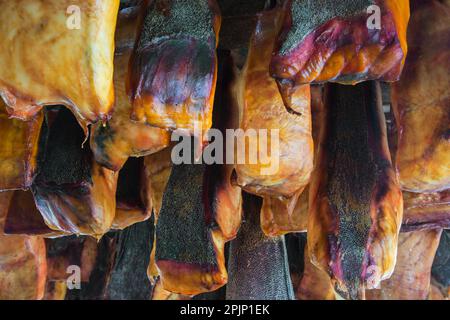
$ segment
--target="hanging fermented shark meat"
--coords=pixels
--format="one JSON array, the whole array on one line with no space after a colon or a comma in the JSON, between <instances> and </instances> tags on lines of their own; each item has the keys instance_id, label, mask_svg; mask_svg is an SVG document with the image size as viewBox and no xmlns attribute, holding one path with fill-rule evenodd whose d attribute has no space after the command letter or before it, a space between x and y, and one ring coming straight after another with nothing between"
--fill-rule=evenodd
<instances>
[{"instance_id":1,"label":"hanging fermented shark meat","mask_svg":"<svg viewBox=\"0 0 450 320\"><path fill-rule=\"evenodd\" d=\"M36 207L34 199L31 191L22 191L18 190L13 192L7 211L3 233L11 235L24 235L50 237L55 237L61 235L60 232L52 230L46 225L42 216Z\"/></svg>"},{"instance_id":2,"label":"hanging fermented shark meat","mask_svg":"<svg viewBox=\"0 0 450 320\"><path fill-rule=\"evenodd\" d=\"M220 13L215 0L158 0L154 1L146 1L143 7L144 15L142 26L130 64L128 88L128 92L131 97L133 107L132 116L133 120L166 129L180 129L191 135L197 135L193 128L197 126L200 134L206 132L212 125L213 102L216 84L217 63L216 50L220 25Z\"/></svg>"},{"instance_id":3,"label":"hanging fermented shark meat","mask_svg":"<svg viewBox=\"0 0 450 320\"><path fill-rule=\"evenodd\" d=\"M287 255L284 237L269 238L264 235L259 226L259 220L260 210L262 206L262 201L259 197L243 192L243 210L245 218L240 231L236 239L231 242L230 247L230 254L228 262L229 282L226 289L227 300L294 300L294 297L287 259Z\"/></svg>"},{"instance_id":4,"label":"hanging fermented shark meat","mask_svg":"<svg viewBox=\"0 0 450 320\"><path fill-rule=\"evenodd\" d=\"M152 199L145 180L144 158L130 158L119 173L116 195L116 212L112 227L114 229L124 229L136 223L147 220L152 215Z\"/></svg>"},{"instance_id":5,"label":"hanging fermented shark meat","mask_svg":"<svg viewBox=\"0 0 450 320\"><path fill-rule=\"evenodd\" d=\"M54 301L61 301L65 299L66 294L67 290L67 286L65 281L48 281L46 285L45 294L43 298L43 300Z\"/></svg>"},{"instance_id":6,"label":"hanging fermented shark meat","mask_svg":"<svg viewBox=\"0 0 450 320\"><path fill-rule=\"evenodd\" d=\"M450 85L450 45L450 6L438 1L417 2L416 7L413 11L408 36L410 51L402 78L398 83L393 85L392 96L392 104L394 109L398 131L398 146L396 158L396 166L400 176L400 182L403 189L412 192L435 192L450 189L450 95L448 89Z\"/></svg>"},{"instance_id":7,"label":"hanging fermented shark meat","mask_svg":"<svg viewBox=\"0 0 450 320\"><path fill-rule=\"evenodd\" d=\"M324 271L316 267L311 261L309 254L309 250L307 245L305 249L304 266L304 272L302 277L298 288L296 294L297 300L336 300L336 296L330 276Z\"/></svg>"},{"instance_id":8,"label":"hanging fermented shark meat","mask_svg":"<svg viewBox=\"0 0 450 320\"><path fill-rule=\"evenodd\" d=\"M44 240L39 237L34 237L14 235L4 235L2 232L8 206L11 199L12 193L0 193L0 300L35 300L42 299L44 295L47 274L46 253Z\"/></svg>"},{"instance_id":9,"label":"hanging fermented shark meat","mask_svg":"<svg viewBox=\"0 0 450 320\"><path fill-rule=\"evenodd\" d=\"M436 253L432 268L432 282L434 286L438 288L444 298L449 299L450 297L450 230L444 230L442 234L440 243Z\"/></svg>"},{"instance_id":10,"label":"hanging fermented shark meat","mask_svg":"<svg viewBox=\"0 0 450 320\"><path fill-rule=\"evenodd\" d=\"M227 274L225 266L224 244L236 235L241 219L241 193L240 188L231 185L230 180L232 172L232 167L228 165L212 164L181 164L174 165L164 194L163 200L156 227L156 264L160 274L162 285L165 290L184 295L194 295L215 290L227 283ZM218 79L221 88L216 97L214 115L214 127L224 134L226 128L235 129L237 125L237 114L234 103L227 104L230 100L231 86L234 81L231 57L225 54L220 56L220 63ZM220 150L207 148L204 153L212 154L214 150L217 155ZM227 150L223 150L224 160L227 156ZM186 181L189 181L189 188L186 188Z\"/></svg>"},{"instance_id":11,"label":"hanging fermented shark meat","mask_svg":"<svg viewBox=\"0 0 450 320\"><path fill-rule=\"evenodd\" d=\"M40 143L40 150L38 158L39 172L33 184L32 189L36 204L46 223L50 228L67 234L88 235L100 237L110 229L115 215L116 205L115 196L117 180L117 173L102 167L94 161L92 153L87 143L82 147L84 136L83 132L74 119L70 112L65 108L60 108L56 111L48 111L47 116L46 128L47 134L42 135Z\"/></svg>"},{"instance_id":12,"label":"hanging fermented shark meat","mask_svg":"<svg viewBox=\"0 0 450 320\"><path fill-rule=\"evenodd\" d=\"M309 187L307 186L304 190L302 189L289 201L273 197L265 197L261 213L261 226L265 234L269 236L277 236L293 232L306 232L308 219L308 209ZM312 130L314 145L317 145L321 122L323 118L324 106L322 94L323 88L320 86L311 86L311 110L313 123ZM316 149L315 154L318 153Z\"/></svg>"},{"instance_id":13,"label":"hanging fermented shark meat","mask_svg":"<svg viewBox=\"0 0 450 320\"><path fill-rule=\"evenodd\" d=\"M310 188L308 235L308 241L311 259L314 264L331 275L339 292L346 293L346 297L351 299L364 298L364 288L371 289L375 285L367 281L375 269L381 280L389 278L393 271L396 258L398 234L400 230L403 210L402 196L395 173L392 167L387 141L385 121L381 103L381 92L377 82L367 82L354 86L328 85L326 96L326 115L320 136L320 142L317 161Z\"/></svg>"},{"instance_id":14,"label":"hanging fermented shark meat","mask_svg":"<svg viewBox=\"0 0 450 320\"><path fill-rule=\"evenodd\" d=\"M237 182L244 190L253 194L274 197L279 197L284 200L292 197L304 188L309 181L310 176L313 166L313 143L311 133L310 86L308 85L301 87L293 93L291 104L291 112L286 111L275 81L270 77L267 63L270 59L275 38L280 26L281 10L272 10L259 15L256 30L251 43L247 61L237 91L240 95L242 118L240 127L244 132L239 138L238 143L236 164Z\"/></svg>"},{"instance_id":15,"label":"hanging fermented shark meat","mask_svg":"<svg viewBox=\"0 0 450 320\"><path fill-rule=\"evenodd\" d=\"M87 124L108 119L114 99L113 76L114 34L119 4L119 0L105 1L87 0L43 0L15 1L1 0L0 5L0 33L4 49L0 53L0 94L7 103L9 113L18 118L28 119L35 115L43 106L59 104L65 105L71 109L87 133ZM30 44L32 44L32 54L30 54Z\"/></svg>"},{"instance_id":16,"label":"hanging fermented shark meat","mask_svg":"<svg viewBox=\"0 0 450 320\"><path fill-rule=\"evenodd\" d=\"M45 240L47 254L48 276L48 281L67 281L74 271L70 266L76 266L80 268L80 281L84 282L88 281L95 264L98 253L97 246L97 242L94 238L86 237L69 236L58 238Z\"/></svg>"},{"instance_id":17,"label":"hanging fermented shark meat","mask_svg":"<svg viewBox=\"0 0 450 320\"><path fill-rule=\"evenodd\" d=\"M407 52L406 31L409 18L409 0L346 0L342 1L328 0L288 0L286 4L287 12L270 67L271 73L277 80L284 95L288 98L290 90L297 85L311 83L320 83L330 81L344 83L355 83L368 80L397 81L400 75Z\"/></svg>"},{"instance_id":18,"label":"hanging fermented shark meat","mask_svg":"<svg viewBox=\"0 0 450 320\"><path fill-rule=\"evenodd\" d=\"M425 229L436 228L450 228L450 189L439 193L428 193L419 194L415 193L403 192L404 206L404 216L402 224L402 231L406 232Z\"/></svg>"},{"instance_id":19,"label":"hanging fermented shark meat","mask_svg":"<svg viewBox=\"0 0 450 320\"><path fill-rule=\"evenodd\" d=\"M162 149L168 145L170 141L170 135L167 131L157 128L149 126L144 123L138 123L131 121L130 116L132 108L129 98L126 93L126 75L128 71L128 65L135 40L137 24L137 17L133 15L129 15L119 14L118 25L116 33L116 49L114 61L114 81L115 97L114 110L111 120L105 124L100 122L93 126L90 143L97 162L110 169L116 171L120 170L130 156L135 157L142 156L156 152Z\"/></svg>"},{"instance_id":20,"label":"hanging fermented shark meat","mask_svg":"<svg viewBox=\"0 0 450 320\"><path fill-rule=\"evenodd\" d=\"M382 282L379 289L371 290L366 292L367 300L427 300L431 291L431 269L438 245L441 237L442 229L437 230L424 230L401 234L399 238L399 244L397 262L394 273L391 278Z\"/></svg>"},{"instance_id":21,"label":"hanging fermented shark meat","mask_svg":"<svg viewBox=\"0 0 450 320\"><path fill-rule=\"evenodd\" d=\"M38 145L38 141L43 120L43 116L41 113L37 115L29 121L25 122L13 119L9 119L5 105L0 98L0 132L2 139L0 146L0 191L22 189L29 188L35 175Z\"/></svg>"}]
</instances>

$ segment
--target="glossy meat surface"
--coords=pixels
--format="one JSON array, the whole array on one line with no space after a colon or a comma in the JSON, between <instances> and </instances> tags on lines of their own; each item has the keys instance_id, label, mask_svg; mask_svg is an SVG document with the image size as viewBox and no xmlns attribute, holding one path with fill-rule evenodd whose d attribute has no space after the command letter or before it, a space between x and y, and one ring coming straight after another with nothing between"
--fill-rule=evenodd
<instances>
[{"instance_id":1,"label":"glossy meat surface","mask_svg":"<svg viewBox=\"0 0 450 320\"><path fill-rule=\"evenodd\" d=\"M421 3L413 12L408 33L408 41L410 52L400 81L393 85L392 96L392 104L394 109L398 131L398 147L396 157L396 166L400 176L401 185L404 190L415 192L433 192L442 191L450 187L450 51L450 5L434 0Z\"/></svg>"},{"instance_id":2,"label":"glossy meat surface","mask_svg":"<svg viewBox=\"0 0 450 320\"><path fill-rule=\"evenodd\" d=\"M21 0L15 1L1 0L0 5L0 33L4 50L0 51L0 93L9 107L9 112L15 117L23 119L31 118L45 105L63 104L70 108L83 126L101 120L107 120L114 100L113 77L114 34L119 4L119 0L104 1L88 0Z\"/></svg>"}]
</instances>

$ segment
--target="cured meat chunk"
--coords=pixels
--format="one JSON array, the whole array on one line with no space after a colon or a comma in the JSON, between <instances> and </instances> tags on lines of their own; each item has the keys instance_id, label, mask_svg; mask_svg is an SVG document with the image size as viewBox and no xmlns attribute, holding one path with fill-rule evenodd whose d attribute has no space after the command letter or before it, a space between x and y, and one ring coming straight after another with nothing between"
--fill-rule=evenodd
<instances>
[{"instance_id":1,"label":"cured meat chunk","mask_svg":"<svg viewBox=\"0 0 450 320\"><path fill-rule=\"evenodd\" d=\"M115 98L114 109L111 120L106 123L98 123L93 126L90 143L97 162L110 169L116 171L120 170L129 157L139 157L159 151L168 145L170 141L170 135L167 131L144 124L131 121L130 116L132 110L132 106L126 91L126 77L128 70L128 65L136 35L137 17L133 16L124 16L122 13L119 17L116 35L116 52L114 60L114 80Z\"/></svg>"},{"instance_id":2,"label":"cured meat chunk","mask_svg":"<svg viewBox=\"0 0 450 320\"><path fill-rule=\"evenodd\" d=\"M167 129L183 129L187 134L194 135L194 126L205 133L212 126L212 120L213 102L216 84L217 62L216 49L220 24L220 13L215 0L157 0L145 2L142 27L130 64L128 93L131 97L133 107L132 119L140 122Z\"/></svg>"},{"instance_id":3,"label":"cured meat chunk","mask_svg":"<svg viewBox=\"0 0 450 320\"><path fill-rule=\"evenodd\" d=\"M250 46L247 62L238 85L237 92L241 94L239 98L242 116L240 127L243 131L240 137L249 138L238 140L238 149L236 163L237 183L246 191L254 194L273 197L290 198L304 188L309 181L310 176L313 166L313 144L311 130L310 89L309 85L304 86L295 91L290 102L291 113L285 109L282 98L278 90L276 83L270 76L268 68L268 62L271 56L274 43L280 24L281 10L273 10L259 15L256 30ZM239 151L245 145L245 155L240 155Z\"/></svg>"},{"instance_id":4,"label":"cured meat chunk","mask_svg":"<svg viewBox=\"0 0 450 320\"><path fill-rule=\"evenodd\" d=\"M36 171L36 162L38 147L38 142L43 119L42 113L38 114L29 121L25 122L9 118L2 100L0 98L0 132L2 139L0 146L0 191L20 189L25 189L30 187Z\"/></svg>"},{"instance_id":5,"label":"cured meat chunk","mask_svg":"<svg viewBox=\"0 0 450 320\"><path fill-rule=\"evenodd\" d=\"M110 229L115 215L116 205L115 196L117 181L117 173L102 167L94 161L92 153L88 145L82 147L84 136L82 131L67 109L61 108L56 111L56 116L52 110L47 115L46 134L42 135L40 143L39 162L39 171L33 184L32 189L36 204L46 223L50 228L68 234L88 235L100 237Z\"/></svg>"},{"instance_id":6,"label":"cured meat chunk","mask_svg":"<svg viewBox=\"0 0 450 320\"><path fill-rule=\"evenodd\" d=\"M431 289L431 269L438 245L441 237L442 229L438 230L425 230L406 233L402 233L399 238L399 245L397 263L393 274L391 278L382 282L379 289L367 291L367 300L424 300L428 299Z\"/></svg>"},{"instance_id":7,"label":"cured meat chunk","mask_svg":"<svg viewBox=\"0 0 450 320\"><path fill-rule=\"evenodd\" d=\"M419 194L415 193L403 192L404 204L404 215L402 227L402 231L406 232L425 229L440 228L450 228L450 190L437 193Z\"/></svg>"},{"instance_id":8,"label":"cured meat chunk","mask_svg":"<svg viewBox=\"0 0 450 320\"><path fill-rule=\"evenodd\" d=\"M227 300L294 300L294 296L290 274L284 237L269 238L263 234L259 226L259 216L262 204L262 200L258 197L243 192L243 211L246 219L243 223L237 238L230 243L230 253L228 265L229 277L230 281L226 289L226 294Z\"/></svg>"},{"instance_id":9,"label":"cured meat chunk","mask_svg":"<svg viewBox=\"0 0 450 320\"><path fill-rule=\"evenodd\" d=\"M401 73L407 52L406 31L409 18L409 0L346 0L342 1L328 0L288 0L285 5L287 10L282 31L279 36L278 42L271 62L271 74L277 79L284 94L296 85L311 83L320 83L330 81L344 83L356 83L368 80L397 81Z\"/></svg>"},{"instance_id":10,"label":"cured meat chunk","mask_svg":"<svg viewBox=\"0 0 450 320\"><path fill-rule=\"evenodd\" d=\"M398 236L400 230L403 211L403 200L395 172L392 166L388 146L384 114L382 109L380 88L377 82L368 82L353 86L345 86L334 84L327 86L325 120L321 131L318 158L309 191L308 245L312 261L316 266L330 274L335 282L338 291L353 299L364 298L364 288L371 289L374 284L367 281L375 271L381 280L389 278L395 266Z\"/></svg>"},{"instance_id":11,"label":"cured meat chunk","mask_svg":"<svg viewBox=\"0 0 450 320\"><path fill-rule=\"evenodd\" d=\"M67 290L67 286L65 281L48 281L46 285L45 294L43 300L54 301L61 301L65 299L66 294Z\"/></svg>"},{"instance_id":12,"label":"cured meat chunk","mask_svg":"<svg viewBox=\"0 0 450 320\"><path fill-rule=\"evenodd\" d=\"M0 5L0 33L4 50L0 51L0 93L8 106L8 110L15 118L28 119L35 115L43 106L61 104L71 109L86 131L86 125L101 120L107 120L114 100L113 77L114 34L119 4L119 0L104 1L88 0L25 0L15 1L1 0Z\"/></svg>"},{"instance_id":13,"label":"cured meat chunk","mask_svg":"<svg viewBox=\"0 0 450 320\"><path fill-rule=\"evenodd\" d=\"M33 237L14 235L4 235L2 231L4 225L4 221L9 203L11 199L12 193L0 193L0 300L35 300L42 299L44 295L47 273L46 253L44 240L39 237Z\"/></svg>"},{"instance_id":14,"label":"cured meat chunk","mask_svg":"<svg viewBox=\"0 0 450 320\"><path fill-rule=\"evenodd\" d=\"M112 227L114 229L124 229L136 223L147 220L152 215L152 199L145 180L145 171L144 158L130 158L119 173L116 195L116 212Z\"/></svg>"},{"instance_id":15,"label":"cured meat chunk","mask_svg":"<svg viewBox=\"0 0 450 320\"><path fill-rule=\"evenodd\" d=\"M450 6L441 2L433 0L431 1L417 2L412 15L408 36L408 43L410 50L403 74L399 82L392 86L392 104L398 129L398 145L396 157L396 168L399 173L401 186L405 190L413 192L437 192L450 188L450 95L450 83Z\"/></svg>"}]
</instances>

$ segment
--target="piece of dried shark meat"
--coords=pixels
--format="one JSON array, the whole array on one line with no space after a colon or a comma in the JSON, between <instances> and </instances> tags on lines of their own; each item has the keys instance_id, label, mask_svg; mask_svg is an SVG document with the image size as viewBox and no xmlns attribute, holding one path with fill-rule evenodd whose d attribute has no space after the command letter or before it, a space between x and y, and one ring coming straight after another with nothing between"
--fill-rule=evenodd
<instances>
[{"instance_id":1,"label":"piece of dried shark meat","mask_svg":"<svg viewBox=\"0 0 450 320\"><path fill-rule=\"evenodd\" d=\"M170 134L165 130L149 126L144 123L138 123L131 121L130 116L132 110L132 106L129 98L126 92L126 78L128 70L128 65L135 41L138 26L136 13L135 15L125 15L120 12L117 24L116 35L116 48L114 60L114 82L115 96L114 109L111 119L106 123L98 123L93 126L91 131L90 144L97 162L110 169L116 171L120 170L129 157L139 157L159 151L168 145L170 141Z\"/></svg>"},{"instance_id":2,"label":"piece of dried shark meat","mask_svg":"<svg viewBox=\"0 0 450 320\"><path fill-rule=\"evenodd\" d=\"M316 266L330 274L336 284L336 289L347 298L355 299L364 298L365 289L372 289L374 284L368 281L372 273L377 272L380 281L389 278L394 269L396 260L398 235L400 230L403 211L403 200L397 177L393 168L388 147L384 114L382 109L380 88L378 82L367 82L352 86L333 84L327 85L325 118L319 140L319 152L309 191L308 245L312 261Z\"/></svg>"},{"instance_id":3,"label":"piece of dried shark meat","mask_svg":"<svg viewBox=\"0 0 450 320\"><path fill-rule=\"evenodd\" d=\"M215 0L160 0L150 1L143 2L141 28L130 63L127 90L133 104L132 119L139 122L166 129L179 129L189 135L196 135L195 126L200 135L206 132L212 125L213 100L216 86L217 68L216 48L218 43L218 35L220 27L220 12Z\"/></svg>"},{"instance_id":4,"label":"piece of dried shark meat","mask_svg":"<svg viewBox=\"0 0 450 320\"><path fill-rule=\"evenodd\" d=\"M200 164L191 162L174 165L165 191L156 226L156 245L155 260L161 279L163 289L175 293L186 295L193 295L216 290L227 282L224 248L225 242L235 237L241 221L241 192L239 187L231 185L230 178L233 171L233 165L209 164L204 163ZM218 81L221 89L216 96L214 115L214 128L224 134L226 128L235 129L237 125L238 111L233 109L233 104L227 104L232 93L231 86L234 80L234 72L232 58L225 52L219 59L220 63ZM216 154L222 153L225 159L228 151L220 143L218 148L205 149L205 154L214 150ZM182 151L188 153L187 158L193 161L193 150L186 149ZM193 138L184 137L183 141L193 141ZM171 153L181 152L174 149ZM181 146L182 142L174 148ZM185 153L183 158L187 160Z\"/></svg>"},{"instance_id":5,"label":"piece of dried shark meat","mask_svg":"<svg viewBox=\"0 0 450 320\"><path fill-rule=\"evenodd\" d=\"M35 175L36 171L38 147L38 143L44 115L40 113L30 120L26 122L14 119L10 119L6 111L5 105L0 98L0 132L2 139L0 146L0 191L23 189L29 188Z\"/></svg>"},{"instance_id":6,"label":"piece of dried shark meat","mask_svg":"<svg viewBox=\"0 0 450 320\"><path fill-rule=\"evenodd\" d=\"M283 200L295 202L294 195L299 194L308 183L313 166L313 147L310 102L310 89L309 85L302 86L292 94L291 112L286 110L274 79L270 77L268 66L276 36L280 27L282 12L277 9L258 14L257 27L252 39L246 64L236 87L239 102L242 116L240 127L242 134L236 139L238 143L236 158L236 183L247 192L258 195L270 197L278 197Z\"/></svg>"},{"instance_id":7,"label":"piece of dried shark meat","mask_svg":"<svg viewBox=\"0 0 450 320\"><path fill-rule=\"evenodd\" d=\"M408 34L409 53L401 79L392 86L392 104L396 120L398 136L398 146L396 156L396 168L399 173L402 189L413 192L423 192L427 193L442 191L450 188L450 95L449 91L450 81L450 5L434 0L421 2L417 1L412 1L418 5L413 9Z\"/></svg>"},{"instance_id":8,"label":"piece of dried shark meat","mask_svg":"<svg viewBox=\"0 0 450 320\"><path fill-rule=\"evenodd\" d=\"M0 195L0 300L38 300L43 298L44 294L47 275L46 250L43 238L18 235L4 235L2 231L9 204L13 194L9 192L2 192Z\"/></svg>"},{"instance_id":9,"label":"piece of dried shark meat","mask_svg":"<svg viewBox=\"0 0 450 320\"><path fill-rule=\"evenodd\" d=\"M114 101L113 75L114 35L119 4L119 0L104 1L90 0L35 0L14 2L4 0L0 2L0 36L4 50L0 51L0 94L8 105L8 110L12 116L23 119L31 119L43 106L59 104L70 107L87 134L87 125L99 121L105 121L109 116ZM32 53L30 56L30 44L32 44Z\"/></svg>"},{"instance_id":10,"label":"piece of dried shark meat","mask_svg":"<svg viewBox=\"0 0 450 320\"><path fill-rule=\"evenodd\" d=\"M245 219L239 232L237 238L230 243L230 252L228 262L229 282L226 289L226 296L227 300L294 300L294 294L291 281L284 237L268 237L263 234L259 225L259 217L262 204L262 199L256 196L243 192L243 210Z\"/></svg>"},{"instance_id":11,"label":"piece of dried shark meat","mask_svg":"<svg viewBox=\"0 0 450 320\"><path fill-rule=\"evenodd\" d=\"M46 223L52 229L66 234L89 235L99 238L110 229L115 216L116 204L115 194L118 174L101 166L95 160L87 143L83 147L84 135L82 130L73 117L69 110L63 107L47 112L46 121L40 141L40 147L38 159L38 173L32 185L32 189L36 204Z\"/></svg>"},{"instance_id":12,"label":"piece of dried shark meat","mask_svg":"<svg viewBox=\"0 0 450 320\"><path fill-rule=\"evenodd\" d=\"M284 25L279 37L271 62L270 70L272 75L278 82L281 91L287 100L293 87L301 84L329 82L354 83L370 80L395 81L399 79L407 53L406 32L409 16L409 0L288 0L285 4L286 14L284 20Z\"/></svg>"}]
</instances>

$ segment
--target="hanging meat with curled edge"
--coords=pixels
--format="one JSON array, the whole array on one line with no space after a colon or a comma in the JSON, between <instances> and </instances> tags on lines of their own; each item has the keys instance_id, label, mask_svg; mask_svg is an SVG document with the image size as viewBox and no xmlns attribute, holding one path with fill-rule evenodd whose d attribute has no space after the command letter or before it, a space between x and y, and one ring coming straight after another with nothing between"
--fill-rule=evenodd
<instances>
[{"instance_id":1,"label":"hanging meat with curled edge","mask_svg":"<svg viewBox=\"0 0 450 320\"><path fill-rule=\"evenodd\" d=\"M0 191L24 189L29 188L36 173L38 147L38 143L43 119L43 114L39 113L29 121L25 122L14 119L10 119L6 111L6 106L0 98L0 132L2 139L0 146Z\"/></svg>"},{"instance_id":2,"label":"hanging meat with curled edge","mask_svg":"<svg viewBox=\"0 0 450 320\"><path fill-rule=\"evenodd\" d=\"M126 92L126 78L128 70L128 66L136 37L138 22L138 11L128 8L120 10L117 25L115 41L116 43L116 48L114 60L114 84L115 96L114 109L111 119L106 123L98 123L92 126L91 133L90 144L96 160L100 164L112 170L117 171L121 169L129 157L141 157L158 151L169 145L170 139L170 134L165 130L149 126L144 123L138 123L131 121L130 116L132 110L132 106L129 98Z\"/></svg>"},{"instance_id":3,"label":"hanging meat with curled edge","mask_svg":"<svg viewBox=\"0 0 450 320\"><path fill-rule=\"evenodd\" d=\"M157 0L153 1L145 0L143 4L143 15L140 25L141 29L130 61L127 85L127 91L131 98L133 108L131 116L135 121L166 129L181 129L188 135L196 135L202 137L212 125L213 102L216 87L217 69L217 59L216 50L221 19L219 9L215 0Z\"/></svg>"},{"instance_id":4,"label":"hanging meat with curled edge","mask_svg":"<svg viewBox=\"0 0 450 320\"><path fill-rule=\"evenodd\" d=\"M115 216L116 204L115 198L118 174L101 166L95 160L87 143L82 147L84 136L83 131L67 108L61 107L47 111L45 126L40 139L38 162L38 173L32 185L32 189L36 204L46 223L51 229L67 234L90 235L96 237L100 237L110 229Z\"/></svg>"},{"instance_id":5,"label":"hanging meat with curled edge","mask_svg":"<svg viewBox=\"0 0 450 320\"><path fill-rule=\"evenodd\" d=\"M182 156L184 160L188 159L192 162L173 165L172 170L164 195L156 226L156 248L155 257L156 265L160 275L163 288L171 292L186 295L193 295L215 290L227 283L224 248L225 243L235 237L240 224L241 216L241 191L239 187L231 185L230 178L233 171L233 165L194 163L193 158L195 148L191 148L195 138L183 137L182 141L172 150L172 155L181 156L180 152L188 152ZM224 52L219 59L219 81L221 90L216 94L214 113L214 127L224 136L225 129L235 129L238 125L238 111L229 96L234 94L231 87L235 80L233 64L230 55ZM212 147L215 142L211 142L211 149L206 148L203 154L222 153L225 160L229 151L224 144ZM190 142L184 150L179 149L186 141ZM215 140L218 136L214 134Z\"/></svg>"},{"instance_id":6,"label":"hanging meat with curled edge","mask_svg":"<svg viewBox=\"0 0 450 320\"><path fill-rule=\"evenodd\" d=\"M421 1L412 1L413 7L410 25L408 32L408 43L410 50L402 76L399 82L392 85L392 104L398 129L398 146L396 156L396 167L400 177L400 182L403 189L411 192L426 193L443 191L450 188L450 96L449 92L450 82L450 5L435 0Z\"/></svg>"},{"instance_id":7,"label":"hanging meat with curled edge","mask_svg":"<svg viewBox=\"0 0 450 320\"><path fill-rule=\"evenodd\" d=\"M276 237L268 237L263 234L259 225L259 217L262 204L262 198L243 192L243 210L245 221L244 221L236 239L230 242L230 253L228 262L229 282L226 289L226 296L227 300L294 300L294 294L290 275L284 236Z\"/></svg>"},{"instance_id":8,"label":"hanging meat with curled edge","mask_svg":"<svg viewBox=\"0 0 450 320\"><path fill-rule=\"evenodd\" d=\"M8 49L0 50L0 94L7 104L9 113L14 117L22 119L30 119L45 106L58 104L67 106L72 110L87 136L87 124L108 120L114 101L113 76L114 33L119 5L119 0L104 1L88 0L23 0L15 1L1 0L0 5L0 33L3 47Z\"/></svg>"},{"instance_id":9,"label":"hanging meat with curled edge","mask_svg":"<svg viewBox=\"0 0 450 320\"><path fill-rule=\"evenodd\" d=\"M13 192L2 192L0 195L0 300L37 300L42 299L44 295L47 275L46 250L43 238L39 237L16 235L6 235L3 233L4 221Z\"/></svg>"},{"instance_id":10,"label":"hanging meat with curled edge","mask_svg":"<svg viewBox=\"0 0 450 320\"><path fill-rule=\"evenodd\" d=\"M364 298L364 289L371 289L374 283L389 278L395 268L398 234L400 230L403 211L402 195L392 164L388 147L385 120L382 108L380 86L375 82L367 82L353 86L344 86L336 84L328 84L326 94L326 109L324 124L321 131L318 157L309 192L308 244L312 261L316 266L329 273L335 282L338 291L346 293L346 298ZM379 280L371 284L373 279Z\"/></svg>"},{"instance_id":11,"label":"hanging meat with curled edge","mask_svg":"<svg viewBox=\"0 0 450 320\"><path fill-rule=\"evenodd\" d=\"M370 80L395 81L399 79L407 53L406 31L409 18L409 0L347 0L343 1L327 0L289 0L284 3L288 11L271 61L270 72L277 81L287 106L290 104L290 96L295 87L302 84L330 82L353 83ZM381 19L378 26L377 18Z\"/></svg>"},{"instance_id":12,"label":"hanging meat with curled edge","mask_svg":"<svg viewBox=\"0 0 450 320\"><path fill-rule=\"evenodd\" d=\"M264 208L273 206L291 214L299 196L308 183L313 166L313 147L310 102L310 85L301 86L292 96L292 112L286 111L275 81L270 76L267 63L270 59L275 39L279 29L283 12L280 8L257 14L256 31L252 38L246 64L236 87L236 92L242 113L240 128L244 137L240 143L245 146L245 161L239 158L239 153L242 148L238 147L238 151L235 168L236 172L236 183L246 191L264 197ZM277 230L269 230L278 228L275 221L263 223L264 231L268 234L276 235ZM263 210L262 220L270 219L267 210ZM256 134L252 142L252 133Z\"/></svg>"}]
</instances>

